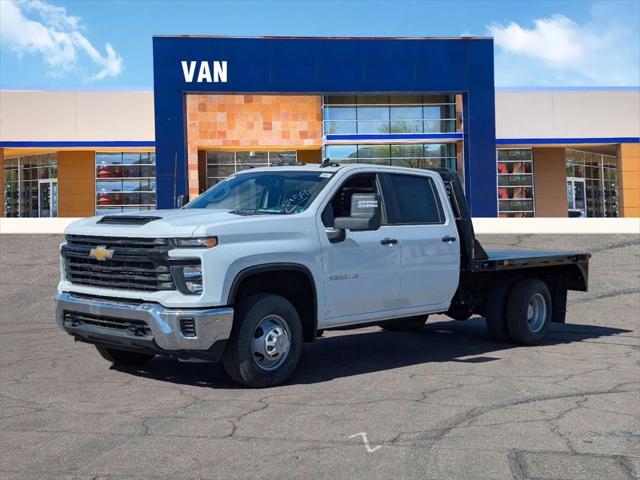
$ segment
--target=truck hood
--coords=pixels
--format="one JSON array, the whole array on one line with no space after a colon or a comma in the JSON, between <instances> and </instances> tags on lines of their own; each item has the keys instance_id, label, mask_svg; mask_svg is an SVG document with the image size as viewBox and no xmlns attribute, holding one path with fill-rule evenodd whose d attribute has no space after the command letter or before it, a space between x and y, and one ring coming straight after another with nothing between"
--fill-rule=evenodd
<instances>
[{"instance_id":1,"label":"truck hood","mask_svg":"<svg viewBox=\"0 0 640 480\"><path fill-rule=\"evenodd\" d=\"M115 221L108 223L99 223L105 216L98 216L81 219L69 225L65 231L66 234L106 236L151 237L155 238L166 237L192 237L197 229L203 225L222 225L239 222L245 222L253 218L244 216L232 214L225 210L205 209L173 209L171 210L156 210L128 213L119 213L108 216ZM140 219L141 224L125 224L126 217ZM145 218L152 217L148 223L142 223ZM117 220L122 218L122 224Z\"/></svg>"}]
</instances>

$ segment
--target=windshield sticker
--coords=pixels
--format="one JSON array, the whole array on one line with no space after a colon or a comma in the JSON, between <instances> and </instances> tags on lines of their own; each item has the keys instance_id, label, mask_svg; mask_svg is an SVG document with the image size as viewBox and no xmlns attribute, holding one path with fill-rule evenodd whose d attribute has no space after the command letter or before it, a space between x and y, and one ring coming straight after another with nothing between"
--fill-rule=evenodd
<instances>
[{"instance_id":1,"label":"windshield sticker","mask_svg":"<svg viewBox=\"0 0 640 480\"><path fill-rule=\"evenodd\" d=\"M290 194L288 198L283 201L282 206L287 214L293 213L298 205L304 202L312 196L306 189Z\"/></svg>"},{"instance_id":2,"label":"windshield sticker","mask_svg":"<svg viewBox=\"0 0 640 480\"><path fill-rule=\"evenodd\" d=\"M320 178L329 178L333 175L331 173L327 173L325 172L320 174Z\"/></svg>"}]
</instances>

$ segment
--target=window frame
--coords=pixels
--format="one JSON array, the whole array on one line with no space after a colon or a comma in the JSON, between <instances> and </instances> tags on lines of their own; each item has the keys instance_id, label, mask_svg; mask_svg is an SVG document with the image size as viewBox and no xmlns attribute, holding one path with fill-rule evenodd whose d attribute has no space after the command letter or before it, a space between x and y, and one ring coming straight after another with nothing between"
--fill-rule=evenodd
<instances>
[{"instance_id":1,"label":"window frame","mask_svg":"<svg viewBox=\"0 0 640 480\"><path fill-rule=\"evenodd\" d=\"M300 163L298 160L297 150L278 149L274 150L268 149L264 150L256 149L249 149L238 147L238 149L232 150L222 150L214 148L204 150L205 152L204 159L205 181L206 186L205 191L211 188L221 181L230 176L249 169L269 166L280 161L275 155L282 154L292 154L295 163ZM266 161L256 161L252 162L243 161L237 157L248 153L253 152L260 154L266 154ZM233 172L226 176L210 175L210 167L214 168L223 167L231 167ZM231 158L227 159L220 163L210 162L210 157L219 153L230 154Z\"/></svg>"},{"instance_id":2,"label":"window frame","mask_svg":"<svg viewBox=\"0 0 640 480\"><path fill-rule=\"evenodd\" d=\"M94 169L95 173L94 186L95 215L99 216L120 213L132 213L153 210L157 208L157 158L155 150L134 150L104 151L98 150L94 152ZM99 168L122 167L120 176L99 177ZM124 187L126 182L138 182L141 187L144 182L149 186L153 184L154 190L125 190ZM106 184L111 183L115 185L120 184L121 190L102 191L97 189L100 183ZM129 167L140 167L140 176L124 176L124 168ZM99 204L100 198L110 198L117 199L117 195L121 196L123 203ZM139 203L124 203L125 195L138 195ZM142 175L144 168L153 169L153 175ZM135 157L139 158L139 163L124 161ZM152 203L142 201L153 197ZM104 161L110 158L120 161Z\"/></svg>"},{"instance_id":3,"label":"window frame","mask_svg":"<svg viewBox=\"0 0 640 480\"><path fill-rule=\"evenodd\" d=\"M496 186L497 214L498 218L532 218L536 217L535 163L533 147L501 147L496 149ZM531 198L512 198L500 199L500 188L512 189L513 188L526 188L531 189ZM504 164L523 163L531 163L531 173L499 173L500 163ZM514 177L526 177L530 177L531 181L530 185L501 185L501 178L507 178L507 183L509 178ZM511 209L511 202L531 202L531 209L521 210L515 210ZM519 152L520 158L510 158L511 152ZM528 152L528 159L521 156L524 151ZM502 205L508 206L503 211Z\"/></svg>"},{"instance_id":4,"label":"window frame","mask_svg":"<svg viewBox=\"0 0 640 480\"><path fill-rule=\"evenodd\" d=\"M450 133L458 131L456 93L450 93L439 95L428 94L382 95L369 94L355 95L322 95L322 129L323 135L342 134L357 135L386 134L391 135L399 133ZM419 108L420 112L419 116L404 118L394 118L391 112L395 107L404 108ZM379 109L382 113L386 108L386 119L374 119L364 118L365 109ZM340 109L353 109L355 113L346 119L336 118L331 118L331 112ZM419 123L418 131L411 129L393 129L403 122ZM386 127L381 130L378 128L371 132L368 124L374 125L379 123L386 123ZM435 117L427 114L425 109L434 108L439 108L439 115ZM339 124L345 124L347 130L340 128ZM436 123L439 125L435 129L430 126Z\"/></svg>"},{"instance_id":5,"label":"window frame","mask_svg":"<svg viewBox=\"0 0 640 480\"><path fill-rule=\"evenodd\" d=\"M426 226L435 226L444 225L448 222L436 183L431 175L420 175L409 173L390 173L383 173L383 183L388 190L391 201L390 202L391 206L390 210L391 214L388 225L397 226L415 226L419 225ZM415 177L425 179L430 186L438 215L440 221L436 222L395 222L394 220L401 218L399 201L396 190L390 176Z\"/></svg>"},{"instance_id":6,"label":"window frame","mask_svg":"<svg viewBox=\"0 0 640 480\"><path fill-rule=\"evenodd\" d=\"M57 152L45 152L43 153L34 153L30 155L21 155L5 158L2 168L4 177L3 193L4 197L1 213L8 218L48 218L39 216L39 208L33 208L34 197L39 205L39 186L40 180L57 180L57 167L58 163ZM37 211L36 215L30 214Z\"/></svg>"},{"instance_id":7,"label":"window frame","mask_svg":"<svg viewBox=\"0 0 640 480\"><path fill-rule=\"evenodd\" d=\"M331 205L346 183L357 177L374 175L377 193L380 197L381 211L381 220L380 227L389 225L388 220L388 208L385 193L385 188L382 176L386 174L382 172L374 171L370 172L355 172L348 174L345 178L341 180L337 187L329 197L329 199L319 211L319 215L320 221L325 228L335 228L334 225L325 225L323 218L326 210ZM336 219L334 211L334 221Z\"/></svg>"}]
</instances>

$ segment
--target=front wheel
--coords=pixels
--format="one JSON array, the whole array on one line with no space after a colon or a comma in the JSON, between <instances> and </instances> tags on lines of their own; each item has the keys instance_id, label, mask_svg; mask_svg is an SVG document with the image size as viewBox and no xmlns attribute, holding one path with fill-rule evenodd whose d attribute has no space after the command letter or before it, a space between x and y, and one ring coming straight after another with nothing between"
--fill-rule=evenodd
<instances>
[{"instance_id":1,"label":"front wheel","mask_svg":"<svg viewBox=\"0 0 640 480\"><path fill-rule=\"evenodd\" d=\"M138 366L148 362L155 356L153 355L133 352L115 349L96 345L96 348L100 355L106 360L114 364L129 366Z\"/></svg>"},{"instance_id":2,"label":"front wheel","mask_svg":"<svg viewBox=\"0 0 640 480\"><path fill-rule=\"evenodd\" d=\"M428 318L428 315L419 316L392 320L383 322L380 326L385 330L390 331L415 332L420 331L424 326Z\"/></svg>"},{"instance_id":3,"label":"front wheel","mask_svg":"<svg viewBox=\"0 0 640 480\"><path fill-rule=\"evenodd\" d=\"M238 306L233 328L223 356L223 363L226 371L233 380L242 385L259 388L282 384L292 375L299 361L302 349L303 337L301 320L295 307L286 299L280 296L271 294L256 294L243 299Z\"/></svg>"}]
</instances>

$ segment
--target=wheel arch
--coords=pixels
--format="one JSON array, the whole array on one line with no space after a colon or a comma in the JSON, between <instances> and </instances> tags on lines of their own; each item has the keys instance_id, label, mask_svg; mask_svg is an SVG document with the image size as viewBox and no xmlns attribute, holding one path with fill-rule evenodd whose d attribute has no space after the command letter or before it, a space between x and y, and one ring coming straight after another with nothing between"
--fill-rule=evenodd
<instances>
[{"instance_id":1,"label":"wheel arch","mask_svg":"<svg viewBox=\"0 0 640 480\"><path fill-rule=\"evenodd\" d=\"M249 266L238 272L231 283L227 297L227 305L234 305L241 298L251 293L272 293L281 295L288 299L296 308L302 320L304 337L304 341L312 341L316 335L318 320L318 298L316 282L310 269L301 263L277 262ZM259 281L268 277L277 281L268 285L261 285ZM300 279L304 278L306 283L285 283L285 280L295 278ZM301 291L304 295L295 295ZM305 292L308 286L309 291Z\"/></svg>"}]
</instances>

